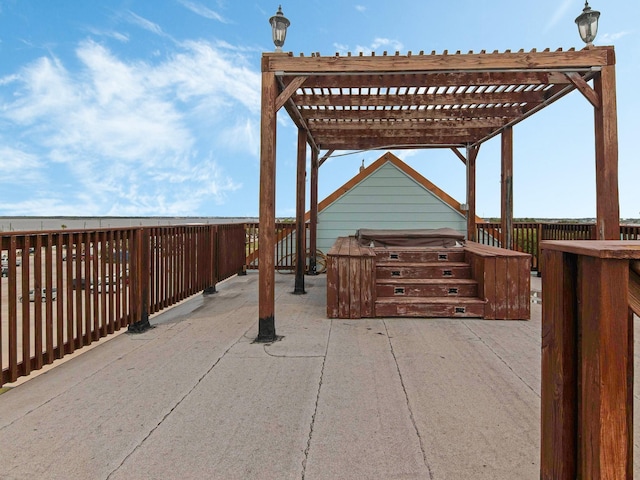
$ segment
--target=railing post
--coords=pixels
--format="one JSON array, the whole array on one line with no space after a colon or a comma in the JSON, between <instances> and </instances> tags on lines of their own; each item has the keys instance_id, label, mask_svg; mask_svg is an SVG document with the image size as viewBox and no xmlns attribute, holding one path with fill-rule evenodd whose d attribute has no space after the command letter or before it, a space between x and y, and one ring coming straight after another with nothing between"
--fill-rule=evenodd
<instances>
[{"instance_id":1,"label":"railing post","mask_svg":"<svg viewBox=\"0 0 640 480\"><path fill-rule=\"evenodd\" d=\"M296 197L296 226L295 230L296 234L296 258L294 294L306 294L305 289L304 278L306 267L306 247L305 212L305 189L306 167L306 131L299 127L298 135L297 168Z\"/></svg>"},{"instance_id":2,"label":"railing post","mask_svg":"<svg viewBox=\"0 0 640 480\"><path fill-rule=\"evenodd\" d=\"M148 228L135 229L133 245L134 249L133 261L134 261L132 276L133 297L132 308L134 323L129 325L128 331L134 333L141 333L151 327L149 320L149 309L150 263L150 237Z\"/></svg>"},{"instance_id":3,"label":"railing post","mask_svg":"<svg viewBox=\"0 0 640 480\"><path fill-rule=\"evenodd\" d=\"M203 290L203 295L208 295L217 293L216 286L218 279L218 250L219 252L218 243L218 226L212 226L210 229L210 235L209 256L210 258L209 265L210 285Z\"/></svg>"},{"instance_id":4,"label":"railing post","mask_svg":"<svg viewBox=\"0 0 640 480\"><path fill-rule=\"evenodd\" d=\"M543 282L542 322L541 479L632 479L633 435L633 317L629 312L629 262L640 257L640 242L600 241L545 241L541 246L545 260L545 275Z\"/></svg>"}]
</instances>

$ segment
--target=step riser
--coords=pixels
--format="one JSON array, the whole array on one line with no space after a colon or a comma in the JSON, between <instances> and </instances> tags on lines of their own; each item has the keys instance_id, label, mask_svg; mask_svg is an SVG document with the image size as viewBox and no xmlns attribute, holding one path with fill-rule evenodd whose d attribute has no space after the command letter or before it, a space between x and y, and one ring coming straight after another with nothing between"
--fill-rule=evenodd
<instances>
[{"instance_id":1,"label":"step riser","mask_svg":"<svg viewBox=\"0 0 640 480\"><path fill-rule=\"evenodd\" d=\"M382 284L377 286L377 296L380 297L461 297L477 297L478 294L477 285L413 285L409 284L403 285L386 285Z\"/></svg>"},{"instance_id":2,"label":"step riser","mask_svg":"<svg viewBox=\"0 0 640 480\"><path fill-rule=\"evenodd\" d=\"M386 304L376 304L376 317L419 317L442 318L480 318L484 317L484 305L467 305L460 307L453 305L445 305L439 304L435 305L426 303L422 304L401 305L384 303Z\"/></svg>"},{"instance_id":3,"label":"step riser","mask_svg":"<svg viewBox=\"0 0 640 480\"><path fill-rule=\"evenodd\" d=\"M376 278L381 279L445 279L449 278L456 279L467 279L471 278L471 270L470 266L450 266L444 265L441 267L417 267L400 266L396 267L388 266L378 266L376 270Z\"/></svg>"},{"instance_id":4,"label":"step riser","mask_svg":"<svg viewBox=\"0 0 640 480\"><path fill-rule=\"evenodd\" d=\"M399 251L385 250L383 251L376 251L376 257L378 262L391 262L395 261L400 262L426 263L445 262L465 262L465 256L463 251L446 252L430 251Z\"/></svg>"}]
</instances>

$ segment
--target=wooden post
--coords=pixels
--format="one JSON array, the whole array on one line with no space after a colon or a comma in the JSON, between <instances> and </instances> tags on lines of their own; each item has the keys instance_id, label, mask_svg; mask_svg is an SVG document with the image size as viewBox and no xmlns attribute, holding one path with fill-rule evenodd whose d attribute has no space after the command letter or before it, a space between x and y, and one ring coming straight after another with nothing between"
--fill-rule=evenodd
<instances>
[{"instance_id":1,"label":"wooden post","mask_svg":"<svg viewBox=\"0 0 640 480\"><path fill-rule=\"evenodd\" d=\"M508 127L502 132L501 173L501 219L502 241L502 247L508 249L513 249L513 132L512 127Z\"/></svg>"},{"instance_id":2,"label":"wooden post","mask_svg":"<svg viewBox=\"0 0 640 480\"><path fill-rule=\"evenodd\" d=\"M306 238L305 223L304 219L305 215L305 194L306 162L306 131L299 127L298 132L297 167L296 198L296 261L294 294L306 294L304 286L304 278L306 266Z\"/></svg>"},{"instance_id":3,"label":"wooden post","mask_svg":"<svg viewBox=\"0 0 640 480\"><path fill-rule=\"evenodd\" d=\"M556 251L543 250L545 270L542 307L542 328L541 391L541 428L542 432L541 449L541 480L575 479L577 455L576 435L577 427L577 341L575 284L576 278L576 258Z\"/></svg>"},{"instance_id":4,"label":"wooden post","mask_svg":"<svg viewBox=\"0 0 640 480\"><path fill-rule=\"evenodd\" d=\"M617 123L615 62L612 58L613 65L603 67L599 75L594 80L594 88L601 100L599 108L595 108L595 122L596 202L596 240L620 240L618 184L618 146Z\"/></svg>"},{"instance_id":5,"label":"wooden post","mask_svg":"<svg viewBox=\"0 0 640 480\"><path fill-rule=\"evenodd\" d=\"M318 159L319 153L317 149L312 149L311 155L311 170L310 193L310 275L317 275L317 258L316 254L317 248L317 234L318 212L318 176L319 170Z\"/></svg>"},{"instance_id":6,"label":"wooden post","mask_svg":"<svg viewBox=\"0 0 640 480\"><path fill-rule=\"evenodd\" d=\"M543 241L541 247L543 252L545 273L543 277L541 439L541 478L557 480L570 479L633 479L633 473L633 317L629 312L629 261L640 258L640 241Z\"/></svg>"},{"instance_id":7,"label":"wooden post","mask_svg":"<svg viewBox=\"0 0 640 480\"><path fill-rule=\"evenodd\" d=\"M277 81L274 73L268 70L268 60L269 54L264 54L262 60L261 134L260 167L259 241L259 329L256 341L269 342L276 340L275 317L275 202L276 140L276 120L275 101L277 97Z\"/></svg>"},{"instance_id":8,"label":"wooden post","mask_svg":"<svg viewBox=\"0 0 640 480\"><path fill-rule=\"evenodd\" d=\"M132 310L134 322L128 326L128 331L134 333L140 333L145 331L151 327L149 320L150 302L149 304L150 286L150 230L147 228L140 228L134 231L133 254L133 269L131 273L133 295L132 302ZM89 283L89 275L85 273L85 277ZM89 263L85 261L85 267ZM90 255L87 250L86 255Z\"/></svg>"},{"instance_id":9,"label":"wooden post","mask_svg":"<svg viewBox=\"0 0 640 480\"><path fill-rule=\"evenodd\" d=\"M479 146L467 147L466 154L467 180L467 239L471 241L476 241L476 160L479 150Z\"/></svg>"}]
</instances>

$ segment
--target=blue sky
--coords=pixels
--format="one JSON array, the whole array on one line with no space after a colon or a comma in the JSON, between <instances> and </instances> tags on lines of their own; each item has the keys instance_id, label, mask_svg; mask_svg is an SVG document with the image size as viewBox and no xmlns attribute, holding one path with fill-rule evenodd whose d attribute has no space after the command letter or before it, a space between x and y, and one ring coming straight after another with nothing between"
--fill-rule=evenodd
<instances>
[{"instance_id":1,"label":"blue sky","mask_svg":"<svg viewBox=\"0 0 640 480\"><path fill-rule=\"evenodd\" d=\"M273 49L268 18L277 11L278 2L239 0L0 0L0 215L157 216L257 216L259 180L260 54ZM281 5L291 24L283 50L305 55L356 52L480 51L583 47L574 20L585 4L578 0L541 0L515 3L509 0L477 1L295 0ZM595 176L593 134L593 109L576 91L514 128L514 216L519 217L595 217ZM602 12L596 45L615 45L617 58L620 211L622 217L640 217L640 165L636 143L640 132L636 81L640 76L640 27L634 22L640 11L638 0L594 1L591 7ZM459 201L465 201L465 172L463 164L449 150L393 152ZM279 118L276 211L281 218L295 215L296 130L284 111ZM496 218L500 213L500 138L485 143L478 158L477 214ZM385 152L376 151L332 158L320 168L319 197L323 198L355 175L363 159L367 166Z\"/></svg>"}]
</instances>

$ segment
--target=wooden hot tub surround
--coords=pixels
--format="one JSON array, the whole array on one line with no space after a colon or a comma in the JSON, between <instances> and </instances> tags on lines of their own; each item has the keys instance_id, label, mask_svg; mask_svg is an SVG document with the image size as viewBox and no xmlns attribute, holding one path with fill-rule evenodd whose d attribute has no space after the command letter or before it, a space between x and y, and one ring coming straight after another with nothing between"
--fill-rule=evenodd
<instances>
[{"instance_id":1,"label":"wooden hot tub surround","mask_svg":"<svg viewBox=\"0 0 640 480\"><path fill-rule=\"evenodd\" d=\"M500 320L526 320L530 318L530 255L467 241L459 247L403 247L387 246L371 247L362 245L353 237L339 237L327 254L327 314L329 318L416 317L470 317Z\"/></svg>"}]
</instances>

